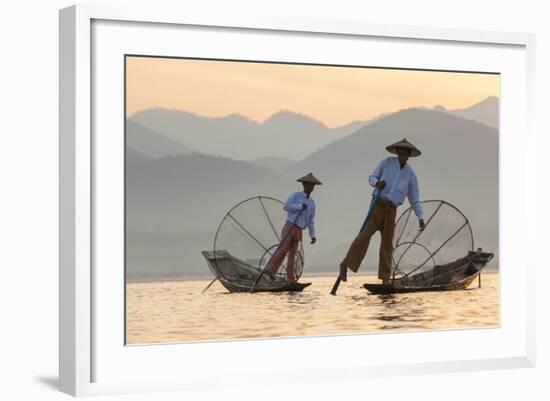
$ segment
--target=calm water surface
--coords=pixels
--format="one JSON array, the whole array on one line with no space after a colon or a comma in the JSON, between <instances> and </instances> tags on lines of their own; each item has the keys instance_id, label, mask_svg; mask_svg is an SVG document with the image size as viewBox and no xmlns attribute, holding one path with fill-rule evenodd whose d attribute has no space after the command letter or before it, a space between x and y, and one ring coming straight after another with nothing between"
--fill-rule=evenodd
<instances>
[{"instance_id":1,"label":"calm water surface","mask_svg":"<svg viewBox=\"0 0 550 401\"><path fill-rule=\"evenodd\" d=\"M205 294L200 293L211 280L135 283L127 284L127 344L135 344L292 336L364 333L373 332L465 328L499 327L499 273L483 273L481 288L474 282L469 289L461 291L434 292L388 295L371 295L361 286L366 282L380 282L373 276L348 276L348 282L340 285L337 297L329 294L336 277L302 277L300 281L314 283L300 293L230 293L219 283L214 284Z\"/></svg>"}]
</instances>

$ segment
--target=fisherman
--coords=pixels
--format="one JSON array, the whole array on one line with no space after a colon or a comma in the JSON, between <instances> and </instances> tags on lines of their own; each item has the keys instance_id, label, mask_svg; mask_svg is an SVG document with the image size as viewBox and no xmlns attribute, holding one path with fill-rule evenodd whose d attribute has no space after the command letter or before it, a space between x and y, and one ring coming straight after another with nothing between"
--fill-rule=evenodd
<instances>
[{"instance_id":1,"label":"fisherman","mask_svg":"<svg viewBox=\"0 0 550 401\"><path fill-rule=\"evenodd\" d=\"M345 257L340 265L340 281L347 281L347 269L357 272L366 254L372 235L377 231L381 231L381 241L379 253L378 278L382 280L383 284L389 284L392 264L393 240L396 212L397 207L402 204L406 196L419 220L419 228L422 232L425 227L423 211L420 202L420 197L417 178L413 169L407 162L410 157L418 157L422 152L405 139L385 147L387 151L397 155L397 157L388 157L381 161L369 178L369 184L381 192L370 217L365 226L353 241Z\"/></svg>"},{"instance_id":2,"label":"fisherman","mask_svg":"<svg viewBox=\"0 0 550 401\"><path fill-rule=\"evenodd\" d=\"M314 221L316 206L311 194L314 189L315 185L323 185L311 172L295 181L303 183L303 191L293 193L288 198L282 209L287 212L287 219L281 233L281 242L265 269L265 273L273 279L275 279L275 275L288 253L288 258L286 268L286 272L288 281L295 281L295 259L299 244L302 239L302 232L307 226L312 245L316 243L316 238Z\"/></svg>"}]
</instances>

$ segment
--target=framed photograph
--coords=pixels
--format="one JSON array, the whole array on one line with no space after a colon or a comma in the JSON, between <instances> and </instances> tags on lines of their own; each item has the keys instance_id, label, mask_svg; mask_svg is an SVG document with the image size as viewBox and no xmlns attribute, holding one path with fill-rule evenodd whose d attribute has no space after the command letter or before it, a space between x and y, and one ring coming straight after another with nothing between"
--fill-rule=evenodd
<instances>
[{"instance_id":1,"label":"framed photograph","mask_svg":"<svg viewBox=\"0 0 550 401\"><path fill-rule=\"evenodd\" d=\"M259 383L336 378L410 374L533 366L535 361L534 316L534 228L536 212L530 199L535 138L532 128L534 73L534 36L527 34L376 25L355 22L207 16L147 9L117 9L101 6L74 6L60 11L60 390L73 395L84 395L239 386L242 376Z\"/></svg>"}]
</instances>

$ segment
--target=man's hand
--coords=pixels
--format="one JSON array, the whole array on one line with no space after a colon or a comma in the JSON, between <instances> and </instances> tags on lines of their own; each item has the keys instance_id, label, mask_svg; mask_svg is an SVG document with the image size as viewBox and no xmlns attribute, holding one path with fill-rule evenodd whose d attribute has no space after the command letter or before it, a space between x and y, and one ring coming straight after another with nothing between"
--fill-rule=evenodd
<instances>
[{"instance_id":1,"label":"man's hand","mask_svg":"<svg viewBox=\"0 0 550 401\"><path fill-rule=\"evenodd\" d=\"M312 238L310 244L315 244L316 242L316 238L314 238L316 237Z\"/></svg>"},{"instance_id":2,"label":"man's hand","mask_svg":"<svg viewBox=\"0 0 550 401\"><path fill-rule=\"evenodd\" d=\"M423 231L425 228L425 224L423 219L420 219L419 222L419 231Z\"/></svg>"},{"instance_id":3,"label":"man's hand","mask_svg":"<svg viewBox=\"0 0 550 401\"><path fill-rule=\"evenodd\" d=\"M379 189L379 190L383 190L385 188L386 182L382 180L377 182L375 187Z\"/></svg>"},{"instance_id":4,"label":"man's hand","mask_svg":"<svg viewBox=\"0 0 550 401\"><path fill-rule=\"evenodd\" d=\"M308 207L307 203L302 203L302 210L304 210Z\"/></svg>"}]
</instances>

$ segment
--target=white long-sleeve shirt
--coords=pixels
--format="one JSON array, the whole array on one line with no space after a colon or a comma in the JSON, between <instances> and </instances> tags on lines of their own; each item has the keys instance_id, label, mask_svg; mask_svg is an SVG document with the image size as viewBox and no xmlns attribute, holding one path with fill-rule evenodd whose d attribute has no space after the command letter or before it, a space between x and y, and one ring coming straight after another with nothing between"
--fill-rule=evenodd
<instances>
[{"instance_id":1,"label":"white long-sleeve shirt","mask_svg":"<svg viewBox=\"0 0 550 401\"><path fill-rule=\"evenodd\" d=\"M380 196L389 200L396 206L402 205L406 196L417 217L421 219L425 218L420 203L420 196L417 178L415 172L408 163L401 169L398 157L388 157L381 161L374 171L369 177L369 184L374 187L381 180L386 182L385 188L381 191Z\"/></svg>"},{"instance_id":2,"label":"white long-sleeve shirt","mask_svg":"<svg viewBox=\"0 0 550 401\"><path fill-rule=\"evenodd\" d=\"M302 229L308 228L309 234L312 239L315 238L315 227L314 223L315 211L316 206L314 201L310 196L308 198L304 191L291 194L284 205L283 209L287 212L287 220L291 222L295 222L296 225ZM307 204L307 208L302 211L304 203Z\"/></svg>"}]
</instances>

